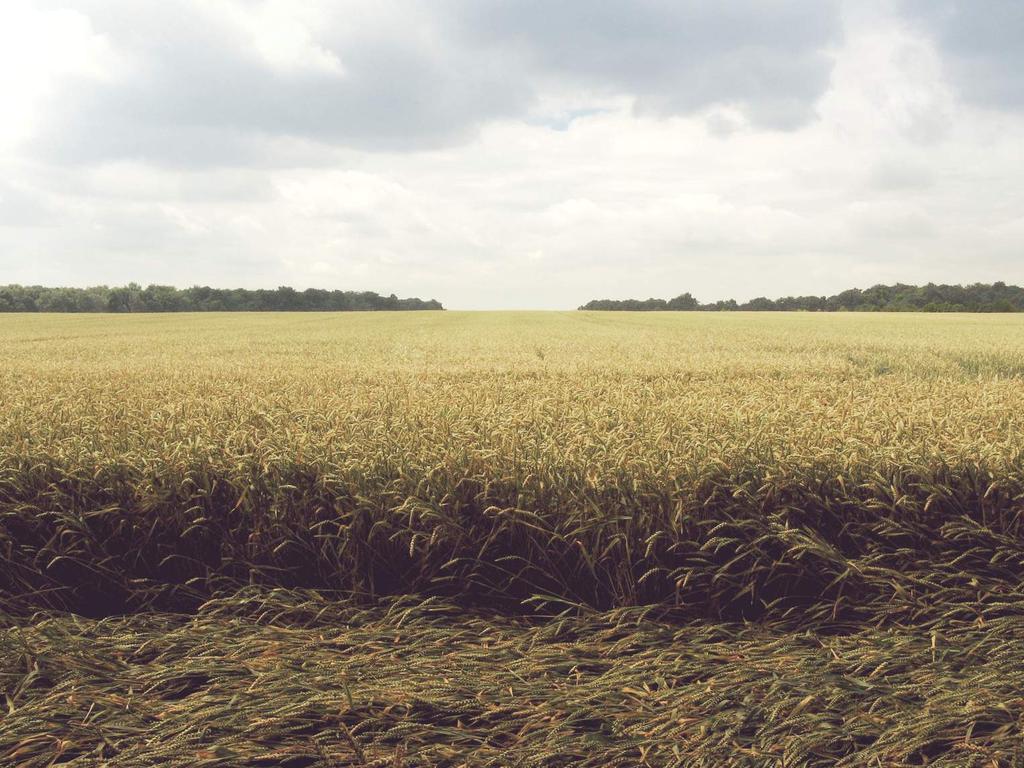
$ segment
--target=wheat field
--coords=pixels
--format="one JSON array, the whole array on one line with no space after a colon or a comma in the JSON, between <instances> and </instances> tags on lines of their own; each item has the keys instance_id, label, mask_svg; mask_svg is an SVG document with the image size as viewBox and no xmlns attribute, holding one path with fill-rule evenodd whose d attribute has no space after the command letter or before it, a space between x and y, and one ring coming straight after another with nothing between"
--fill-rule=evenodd
<instances>
[{"instance_id":1,"label":"wheat field","mask_svg":"<svg viewBox=\"0 0 1024 768\"><path fill-rule=\"evenodd\" d=\"M734 313L408 313L11 316L0 321L0 705L0 765L574 766L1024 765L1024 317L1014 315Z\"/></svg>"}]
</instances>

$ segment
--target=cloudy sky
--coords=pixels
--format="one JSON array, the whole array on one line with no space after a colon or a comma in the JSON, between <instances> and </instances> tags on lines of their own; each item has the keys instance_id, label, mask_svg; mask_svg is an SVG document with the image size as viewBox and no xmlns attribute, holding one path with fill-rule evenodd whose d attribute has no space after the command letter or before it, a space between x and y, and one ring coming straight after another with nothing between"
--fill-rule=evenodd
<instances>
[{"instance_id":1,"label":"cloudy sky","mask_svg":"<svg viewBox=\"0 0 1024 768\"><path fill-rule=\"evenodd\" d=\"M1024 3L1017 0L738 0L728 3L682 0L2 0L0 21L0 281L75 286L129 282L235 287L316 286L438 298L449 308L572 308L591 298L664 297L688 291L703 300L833 292L883 282L1024 282Z\"/></svg>"}]
</instances>

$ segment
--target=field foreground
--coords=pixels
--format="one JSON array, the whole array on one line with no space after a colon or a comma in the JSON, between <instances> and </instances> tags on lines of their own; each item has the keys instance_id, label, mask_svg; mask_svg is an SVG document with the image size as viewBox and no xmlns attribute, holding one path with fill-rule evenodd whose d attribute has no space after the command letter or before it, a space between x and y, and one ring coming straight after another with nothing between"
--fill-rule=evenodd
<instances>
[{"instance_id":1,"label":"field foreground","mask_svg":"<svg viewBox=\"0 0 1024 768\"><path fill-rule=\"evenodd\" d=\"M27 765L765 766L834 765L1024 765L1024 318L1005 315L750 315L450 313L119 316L11 316L0 321L0 636L0 764Z\"/></svg>"}]
</instances>

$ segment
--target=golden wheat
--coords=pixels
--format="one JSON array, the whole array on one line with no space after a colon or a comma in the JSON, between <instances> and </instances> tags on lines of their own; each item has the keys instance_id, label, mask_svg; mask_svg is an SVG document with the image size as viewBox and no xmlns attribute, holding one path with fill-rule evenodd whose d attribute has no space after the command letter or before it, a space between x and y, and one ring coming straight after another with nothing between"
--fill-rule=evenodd
<instances>
[{"instance_id":1,"label":"golden wheat","mask_svg":"<svg viewBox=\"0 0 1024 768\"><path fill-rule=\"evenodd\" d=\"M999 315L447 313L86 316L9 316L0 321L0 603L5 616L4 677L11 712L0 724L0 759L116 764L270 764L272 748L248 735L254 721L277 723L297 765L367 763L378 758L411 765L503 765L503 754L523 765L703 765L740 764L915 764L938 757L953 766L1014 759L1023 703L996 680L1024 658L1010 650L1024 620L1024 317ZM364 677L346 695L364 697L365 725L345 713L322 714L334 735L313 744L303 688L273 677L286 712L266 704L236 722L227 703L262 677L257 664L221 690L199 659L229 651L234 638L257 658L276 637L254 626L305 627L293 613L328 615L334 610L372 612L352 625L394 634L412 666L405 675L440 714ZM146 718L91 743L78 726L60 749L42 735L63 721L61 675L74 677L105 704L145 681L153 707L186 695L209 703L220 754L191 739L150 748L138 740ZM148 676L60 650L79 634L144 657L163 629L196 634L195 647ZM446 636L429 616L433 599L447 616L477 616L449 689L422 682L439 674L431 649ZM697 671L712 658L743 695L735 700L702 694L716 676ZM405 631L373 611L411 594L416 611ZM285 633L281 649L294 663L322 641ZM493 630L500 667L485 685L478 663ZM672 643L682 639L708 649L700 662L672 656ZM557 662L559 631L593 639ZM224 606L255 605L242 625L222 625ZM546 689L543 681L573 677L589 689ZM357 659L378 653L373 642L347 638ZM316 675L309 681L335 709L341 699ZM782 678L763 689L746 661ZM489 685L513 688L508 701L486 698ZM458 702L471 693L481 701L461 718ZM623 630L621 611L636 611L637 630ZM25 674L40 658L61 672ZM755 641L743 626L756 620L768 635ZM651 683L661 668L678 693ZM926 700L935 717L907 715ZM824 689L837 673L853 681ZM552 708L531 721L528 707ZM592 664L613 665L595 679ZM554 727L568 716L579 728Z\"/></svg>"}]
</instances>

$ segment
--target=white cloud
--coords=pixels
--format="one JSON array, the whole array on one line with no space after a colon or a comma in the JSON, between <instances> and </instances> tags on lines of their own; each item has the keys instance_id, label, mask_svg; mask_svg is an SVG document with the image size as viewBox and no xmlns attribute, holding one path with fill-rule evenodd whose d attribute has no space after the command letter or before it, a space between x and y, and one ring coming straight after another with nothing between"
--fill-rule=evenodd
<instances>
[{"instance_id":1,"label":"white cloud","mask_svg":"<svg viewBox=\"0 0 1024 768\"><path fill-rule=\"evenodd\" d=\"M14 145L30 136L39 126L41 102L59 86L101 82L110 82L119 65L118 58L106 40L95 32L87 16L72 9L39 9L27 0L6 0L0 7L0 99L4 115L0 123L0 150Z\"/></svg>"},{"instance_id":2,"label":"white cloud","mask_svg":"<svg viewBox=\"0 0 1024 768\"><path fill-rule=\"evenodd\" d=\"M324 31L326 16L315 7L282 0L271 0L255 6L231 0L206 0L206 11L228 26L236 28L247 43L273 70L288 73L311 71L343 77L345 72L344 66L336 54L316 41L318 34Z\"/></svg>"}]
</instances>

